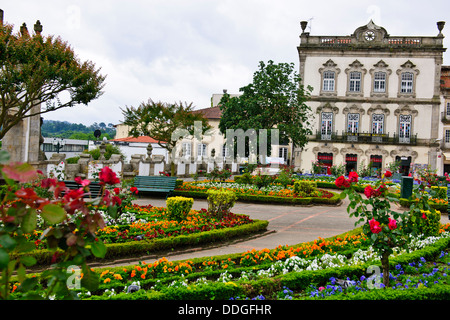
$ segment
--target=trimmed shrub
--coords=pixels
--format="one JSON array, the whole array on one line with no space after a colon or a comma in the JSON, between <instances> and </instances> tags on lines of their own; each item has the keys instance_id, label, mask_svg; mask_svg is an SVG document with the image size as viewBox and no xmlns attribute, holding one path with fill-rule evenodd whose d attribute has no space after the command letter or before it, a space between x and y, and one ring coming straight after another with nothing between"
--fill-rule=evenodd
<instances>
[{"instance_id":1,"label":"trimmed shrub","mask_svg":"<svg viewBox=\"0 0 450 320\"><path fill-rule=\"evenodd\" d=\"M229 190L220 189L216 190L210 188L207 192L208 198L207 196L208 204L208 211L213 215L221 219L223 215L229 213L231 208L233 207L237 199L236 195L233 191Z\"/></svg>"},{"instance_id":2,"label":"trimmed shrub","mask_svg":"<svg viewBox=\"0 0 450 320\"><path fill-rule=\"evenodd\" d=\"M179 221L179 222L184 220L190 211L192 207L194 202L194 198L189 198L178 196L176 197L170 197L166 200L166 204L169 217L169 219Z\"/></svg>"},{"instance_id":3,"label":"trimmed shrub","mask_svg":"<svg viewBox=\"0 0 450 320\"><path fill-rule=\"evenodd\" d=\"M294 186L294 192L300 195L311 195L317 188L317 183L314 181L305 181L299 180L301 181L295 181Z\"/></svg>"},{"instance_id":4,"label":"trimmed shrub","mask_svg":"<svg viewBox=\"0 0 450 320\"><path fill-rule=\"evenodd\" d=\"M425 211L421 210L420 216L416 213L412 212L411 222L418 226L418 231L426 236L435 236L439 234L440 223L441 215L440 211L435 210L429 211Z\"/></svg>"}]
</instances>

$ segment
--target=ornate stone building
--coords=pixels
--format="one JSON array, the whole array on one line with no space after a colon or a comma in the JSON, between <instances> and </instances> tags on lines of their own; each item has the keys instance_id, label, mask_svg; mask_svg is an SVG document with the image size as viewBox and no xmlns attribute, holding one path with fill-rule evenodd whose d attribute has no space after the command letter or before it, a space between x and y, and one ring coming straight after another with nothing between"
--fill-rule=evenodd
<instances>
[{"instance_id":1,"label":"ornate stone building","mask_svg":"<svg viewBox=\"0 0 450 320\"><path fill-rule=\"evenodd\" d=\"M356 170L362 164L366 165L371 164L374 174L383 169L390 163L400 160L402 173L407 174L416 168L427 165L432 169L436 169L439 150L440 96L440 79L444 48L442 30L445 22L438 22L439 35L433 37L411 36L390 36L386 29L371 22L366 25L359 27L349 36L313 36L305 31L307 23L301 22L302 32L298 49L300 64L300 75L304 84L314 87L309 104L315 117L313 134L304 148L295 150L295 166L307 172L311 171L313 162L320 164L325 172L332 165L345 165L347 171Z\"/></svg>"}]
</instances>

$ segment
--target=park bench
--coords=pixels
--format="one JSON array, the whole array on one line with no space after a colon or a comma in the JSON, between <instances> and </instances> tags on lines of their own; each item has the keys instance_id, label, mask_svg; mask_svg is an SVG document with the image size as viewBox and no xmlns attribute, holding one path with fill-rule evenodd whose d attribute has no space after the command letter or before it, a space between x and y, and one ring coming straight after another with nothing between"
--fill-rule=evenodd
<instances>
[{"instance_id":1,"label":"park bench","mask_svg":"<svg viewBox=\"0 0 450 320\"><path fill-rule=\"evenodd\" d=\"M101 196L103 187L103 185L101 185L97 182L93 182L91 181L90 185L89 183L89 188L91 195L86 195L83 197L90 197L95 198ZM65 185L70 189L74 190L78 189L82 187L82 185L77 183L74 181L64 181Z\"/></svg>"},{"instance_id":2,"label":"park bench","mask_svg":"<svg viewBox=\"0 0 450 320\"><path fill-rule=\"evenodd\" d=\"M139 194L141 191L150 192L165 193L167 198L175 189L177 177L157 176L136 176L134 179L134 187L138 188Z\"/></svg>"}]
</instances>

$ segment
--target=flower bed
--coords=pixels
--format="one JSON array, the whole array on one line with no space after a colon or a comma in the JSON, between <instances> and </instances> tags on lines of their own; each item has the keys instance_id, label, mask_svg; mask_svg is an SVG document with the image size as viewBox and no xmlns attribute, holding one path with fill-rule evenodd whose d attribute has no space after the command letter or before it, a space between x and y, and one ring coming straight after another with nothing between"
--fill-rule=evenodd
<instances>
[{"instance_id":1,"label":"flower bed","mask_svg":"<svg viewBox=\"0 0 450 320\"><path fill-rule=\"evenodd\" d=\"M366 273L369 266L377 266L380 262L374 251L368 244L367 237L358 231L326 239L320 238L312 242L291 246L279 246L274 249L253 250L238 254L180 261L169 261L165 258L152 262L127 267L105 268L94 270L100 274L101 284L96 292L79 291L78 296L82 299L106 300L175 299L315 299L331 298L338 299L394 299L448 299L450 295L448 275L449 270L450 223L441 227L440 235L436 237L418 238L411 242L408 253L404 250L396 250L391 263L394 267L391 277L392 285L388 290L372 290L380 288L378 279L370 278ZM134 285L140 290L129 294L128 289ZM370 286L374 284L379 287Z\"/></svg>"},{"instance_id":2,"label":"flower bed","mask_svg":"<svg viewBox=\"0 0 450 320\"><path fill-rule=\"evenodd\" d=\"M311 204L336 204L340 202L339 196L332 192L326 190L318 189L313 192L313 194L306 196L302 196L296 193L290 185L286 188L280 185L274 184L259 189L252 185L230 182L184 182L176 187L174 194L192 197L206 198L207 196L206 192L210 189L224 189L234 191L239 201L245 201L275 203L283 203L302 204L306 205Z\"/></svg>"},{"instance_id":3,"label":"flower bed","mask_svg":"<svg viewBox=\"0 0 450 320\"><path fill-rule=\"evenodd\" d=\"M107 248L105 258L110 259L164 250L193 245L197 246L203 244L214 242L226 241L234 237L240 237L266 230L268 222L261 220L252 220L246 215L229 213L219 219L209 214L206 209L196 210L191 210L185 220L181 221L167 220L167 209L163 207L142 206L135 205L125 208L125 212L115 221L104 211L100 211L107 226L95 232L98 239L104 242ZM41 241L42 230L36 230L31 234L26 235L29 241L34 241L36 249L33 253L37 259L37 265L43 265L51 263L53 257Z\"/></svg>"}]
</instances>

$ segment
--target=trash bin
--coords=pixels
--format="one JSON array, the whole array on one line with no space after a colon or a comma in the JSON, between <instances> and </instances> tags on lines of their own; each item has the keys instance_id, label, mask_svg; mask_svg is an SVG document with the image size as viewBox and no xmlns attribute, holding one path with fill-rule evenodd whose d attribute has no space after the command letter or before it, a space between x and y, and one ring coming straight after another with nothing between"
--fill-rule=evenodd
<instances>
[{"instance_id":1,"label":"trash bin","mask_svg":"<svg viewBox=\"0 0 450 320\"><path fill-rule=\"evenodd\" d=\"M413 178L411 177L406 176L402 176L401 181L401 198L403 198L407 199L412 195L413 185Z\"/></svg>"}]
</instances>

